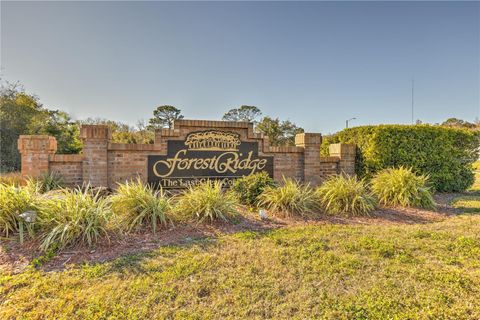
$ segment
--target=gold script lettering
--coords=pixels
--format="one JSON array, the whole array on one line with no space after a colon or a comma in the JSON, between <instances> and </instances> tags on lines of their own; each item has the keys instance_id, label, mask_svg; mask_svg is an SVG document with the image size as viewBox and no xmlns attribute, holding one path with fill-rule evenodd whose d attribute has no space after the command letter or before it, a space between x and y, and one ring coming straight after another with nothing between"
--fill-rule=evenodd
<instances>
[{"instance_id":1,"label":"gold script lettering","mask_svg":"<svg viewBox=\"0 0 480 320\"><path fill-rule=\"evenodd\" d=\"M169 158L165 160L160 160L154 163L153 168L153 173L158 177L163 178L171 176L174 171L176 170L180 171L193 169L198 170L202 170L210 169L220 174L228 172L235 173L239 170L249 170L251 174L264 169L267 163L267 159L253 159L253 152L249 150L247 157L241 160L239 152L229 151L210 158L186 158L187 149L184 149L177 152L173 158Z\"/></svg>"}]
</instances>

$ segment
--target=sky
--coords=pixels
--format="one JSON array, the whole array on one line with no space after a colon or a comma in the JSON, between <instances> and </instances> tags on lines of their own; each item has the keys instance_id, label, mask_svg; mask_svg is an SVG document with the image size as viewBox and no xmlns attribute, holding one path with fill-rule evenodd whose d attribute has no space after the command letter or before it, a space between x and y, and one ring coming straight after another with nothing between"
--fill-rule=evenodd
<instances>
[{"instance_id":1,"label":"sky","mask_svg":"<svg viewBox=\"0 0 480 320\"><path fill-rule=\"evenodd\" d=\"M346 119L356 117L350 124L411 123L412 77L414 81L414 118L429 123L439 123L450 117L456 117L471 121L480 116L480 2L103 2L11 2L1 1L1 39L0 74L2 79L23 84L27 92L36 94L47 108L66 110L75 118L100 117L134 124L140 119L148 119L156 106L168 104L179 107L187 119L219 119L227 110L244 105L256 105L266 115L292 121L309 132L332 133L344 128Z\"/></svg>"}]
</instances>

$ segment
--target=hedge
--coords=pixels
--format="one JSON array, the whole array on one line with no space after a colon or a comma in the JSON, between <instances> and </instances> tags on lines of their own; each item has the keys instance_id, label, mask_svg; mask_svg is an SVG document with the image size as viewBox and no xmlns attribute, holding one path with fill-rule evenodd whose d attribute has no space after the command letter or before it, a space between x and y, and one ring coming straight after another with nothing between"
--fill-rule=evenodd
<instances>
[{"instance_id":1,"label":"hedge","mask_svg":"<svg viewBox=\"0 0 480 320\"><path fill-rule=\"evenodd\" d=\"M472 170L472 164L478 157L479 133L463 129L451 128L429 125L379 125L377 126L363 126L346 129L330 136L324 137L322 145L322 153L326 154L328 150L328 145L332 143L354 143L358 146L357 151L356 170L358 175L369 178L376 172L386 168L403 166L410 167L417 173L429 175L433 187L438 191L463 191L474 183L474 174Z\"/></svg>"}]
</instances>

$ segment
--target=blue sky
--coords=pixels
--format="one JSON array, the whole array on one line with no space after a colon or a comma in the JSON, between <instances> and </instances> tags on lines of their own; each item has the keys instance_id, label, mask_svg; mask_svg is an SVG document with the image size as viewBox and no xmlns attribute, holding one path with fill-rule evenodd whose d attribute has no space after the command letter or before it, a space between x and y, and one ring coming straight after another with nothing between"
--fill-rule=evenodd
<instances>
[{"instance_id":1,"label":"blue sky","mask_svg":"<svg viewBox=\"0 0 480 320\"><path fill-rule=\"evenodd\" d=\"M480 65L480 2L169 2L1 2L1 78L23 83L27 91L36 93L47 107L64 109L77 118L102 117L134 124L138 118L148 119L154 107L163 103L178 106L187 118L218 119L229 109L243 104L259 106L265 115L292 120L309 131L327 133L342 129L347 118L358 117L352 124L410 123L411 79L415 79L415 118L430 123L440 122L449 117L457 117L472 121L479 115Z\"/></svg>"}]
</instances>

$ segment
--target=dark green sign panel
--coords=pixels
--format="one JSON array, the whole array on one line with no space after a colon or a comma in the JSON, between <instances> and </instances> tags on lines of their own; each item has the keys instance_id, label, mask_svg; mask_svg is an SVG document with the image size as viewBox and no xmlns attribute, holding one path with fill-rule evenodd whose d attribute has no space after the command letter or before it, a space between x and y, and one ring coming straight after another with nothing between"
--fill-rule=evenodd
<instances>
[{"instance_id":1,"label":"dark green sign panel","mask_svg":"<svg viewBox=\"0 0 480 320\"><path fill-rule=\"evenodd\" d=\"M186 140L182 141L170 140L167 144L167 156L157 155L148 155L148 182L153 185L173 189L187 188L208 180L221 180L224 187L229 187L235 179L258 172L265 171L273 178L273 156L258 156L258 143L240 141L239 135L235 133L210 130L209 131L195 132L188 135Z\"/></svg>"}]
</instances>

